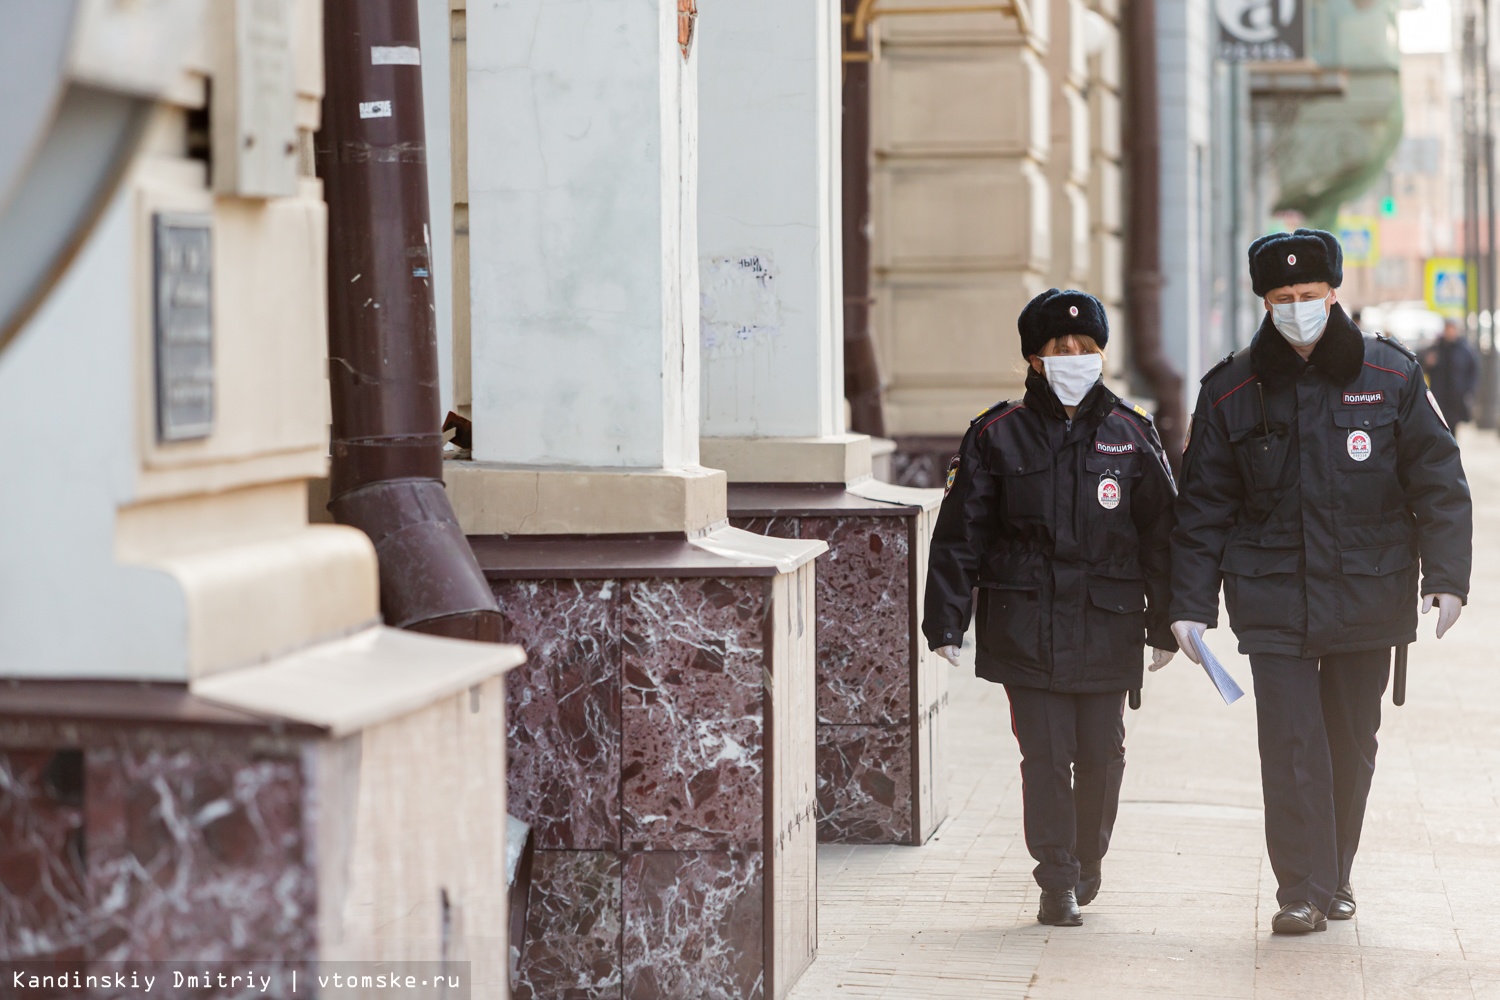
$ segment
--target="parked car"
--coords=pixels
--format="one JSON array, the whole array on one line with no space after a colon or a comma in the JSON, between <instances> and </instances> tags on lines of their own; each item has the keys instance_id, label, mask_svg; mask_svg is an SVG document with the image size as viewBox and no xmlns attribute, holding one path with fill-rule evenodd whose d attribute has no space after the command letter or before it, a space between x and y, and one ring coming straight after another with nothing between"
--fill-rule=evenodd
<instances>
[{"instance_id":1,"label":"parked car","mask_svg":"<svg viewBox=\"0 0 1500 1000\"><path fill-rule=\"evenodd\" d=\"M1444 317L1428 308L1425 302L1420 300L1392 301L1362 308L1359 324L1365 333L1381 333L1394 337L1413 351L1420 351L1435 341L1443 329Z\"/></svg>"}]
</instances>

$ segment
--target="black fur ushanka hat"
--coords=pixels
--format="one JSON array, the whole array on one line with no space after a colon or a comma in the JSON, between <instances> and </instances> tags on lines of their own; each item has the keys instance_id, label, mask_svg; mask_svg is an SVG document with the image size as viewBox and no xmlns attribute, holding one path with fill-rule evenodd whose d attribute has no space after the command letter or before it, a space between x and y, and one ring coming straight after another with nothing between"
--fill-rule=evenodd
<instances>
[{"instance_id":1,"label":"black fur ushanka hat","mask_svg":"<svg viewBox=\"0 0 1500 1000\"><path fill-rule=\"evenodd\" d=\"M1109 325L1104 307L1096 298L1084 292L1052 288L1032 299L1022 311L1017 321L1023 357L1028 358L1038 353L1051 339L1072 335L1091 337L1101 349L1107 345L1109 333Z\"/></svg>"},{"instance_id":2,"label":"black fur ushanka hat","mask_svg":"<svg viewBox=\"0 0 1500 1000\"><path fill-rule=\"evenodd\" d=\"M1298 228L1294 233L1276 233L1259 238L1250 245L1248 256L1254 294L1263 297L1276 288L1295 284L1322 281L1337 289L1342 283L1342 249L1336 237L1327 231Z\"/></svg>"}]
</instances>

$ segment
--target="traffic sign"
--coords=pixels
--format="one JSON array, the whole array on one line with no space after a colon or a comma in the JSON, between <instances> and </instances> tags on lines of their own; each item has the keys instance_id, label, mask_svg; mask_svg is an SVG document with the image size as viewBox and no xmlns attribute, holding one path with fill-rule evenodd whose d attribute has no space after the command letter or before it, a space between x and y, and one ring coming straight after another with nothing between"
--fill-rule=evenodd
<instances>
[{"instance_id":1,"label":"traffic sign","mask_svg":"<svg viewBox=\"0 0 1500 1000\"><path fill-rule=\"evenodd\" d=\"M1379 234L1379 219L1367 216L1339 216L1336 225L1338 238L1343 250L1345 264L1350 266L1371 267L1379 263L1380 257Z\"/></svg>"},{"instance_id":2,"label":"traffic sign","mask_svg":"<svg viewBox=\"0 0 1500 1000\"><path fill-rule=\"evenodd\" d=\"M1461 258L1431 258L1426 261L1424 269L1424 294L1428 308L1447 317L1462 318L1470 309L1470 290L1465 260Z\"/></svg>"}]
</instances>

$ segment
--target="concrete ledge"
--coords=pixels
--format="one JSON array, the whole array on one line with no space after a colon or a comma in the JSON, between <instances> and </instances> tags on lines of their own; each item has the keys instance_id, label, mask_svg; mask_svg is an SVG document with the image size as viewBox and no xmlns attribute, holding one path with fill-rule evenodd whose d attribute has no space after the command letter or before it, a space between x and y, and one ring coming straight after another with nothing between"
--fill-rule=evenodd
<instances>
[{"instance_id":1,"label":"concrete ledge","mask_svg":"<svg viewBox=\"0 0 1500 1000\"><path fill-rule=\"evenodd\" d=\"M828 550L822 541L765 537L725 525L696 537L624 536L468 536L485 577L491 581L542 580L671 579L769 577L792 572Z\"/></svg>"},{"instance_id":2,"label":"concrete ledge","mask_svg":"<svg viewBox=\"0 0 1500 1000\"><path fill-rule=\"evenodd\" d=\"M367 536L353 528L317 525L280 538L155 560L151 567L169 574L181 588L186 609L188 676L199 677L252 664L337 636L343 636L379 620L378 577L374 551Z\"/></svg>"},{"instance_id":3,"label":"concrete ledge","mask_svg":"<svg viewBox=\"0 0 1500 1000\"><path fill-rule=\"evenodd\" d=\"M872 471L871 438L861 434L843 434L823 437L795 438L771 437L704 437L700 439L700 461L707 466L725 471L731 483L823 483L846 484L870 476Z\"/></svg>"},{"instance_id":4,"label":"concrete ledge","mask_svg":"<svg viewBox=\"0 0 1500 1000\"><path fill-rule=\"evenodd\" d=\"M582 535L671 533L700 534L727 518L727 481L724 472L700 467L677 469L585 469L524 467L466 461L444 462L445 483L455 512L466 535Z\"/></svg>"},{"instance_id":5,"label":"concrete ledge","mask_svg":"<svg viewBox=\"0 0 1500 1000\"><path fill-rule=\"evenodd\" d=\"M194 681L190 686L192 695L230 708L316 726L336 738L414 712L505 672L526 660L520 646L459 641L376 626L342 640L322 644L264 664Z\"/></svg>"},{"instance_id":6,"label":"concrete ledge","mask_svg":"<svg viewBox=\"0 0 1500 1000\"><path fill-rule=\"evenodd\" d=\"M942 489L930 488L905 487L874 479L868 479L848 486L848 492L866 499L891 504L918 507L927 512L935 512L941 505L944 495Z\"/></svg>"},{"instance_id":7,"label":"concrete ledge","mask_svg":"<svg viewBox=\"0 0 1500 1000\"><path fill-rule=\"evenodd\" d=\"M217 493L144 502L118 509L115 524L115 556L120 564L162 573L170 581L158 607L171 616L170 630L186 636L180 671L174 679L183 680L258 663L366 628L379 619L378 566L370 538L354 528L306 524L307 486L301 479Z\"/></svg>"},{"instance_id":8,"label":"concrete ledge","mask_svg":"<svg viewBox=\"0 0 1500 1000\"><path fill-rule=\"evenodd\" d=\"M886 482L892 482L894 478L894 468L893 461L897 446L895 441L888 438L871 438L872 474L875 479Z\"/></svg>"}]
</instances>

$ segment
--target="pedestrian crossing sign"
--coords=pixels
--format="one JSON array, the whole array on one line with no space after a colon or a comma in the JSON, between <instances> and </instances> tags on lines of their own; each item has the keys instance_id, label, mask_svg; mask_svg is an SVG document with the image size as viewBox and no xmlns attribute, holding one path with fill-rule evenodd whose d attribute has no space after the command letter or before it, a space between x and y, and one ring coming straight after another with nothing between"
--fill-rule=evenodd
<instances>
[{"instance_id":1,"label":"pedestrian crossing sign","mask_svg":"<svg viewBox=\"0 0 1500 1000\"><path fill-rule=\"evenodd\" d=\"M1379 233L1379 219L1367 216L1340 216L1337 221L1338 237L1342 247L1345 266L1373 267L1380 262Z\"/></svg>"},{"instance_id":2,"label":"pedestrian crossing sign","mask_svg":"<svg viewBox=\"0 0 1500 1000\"><path fill-rule=\"evenodd\" d=\"M1461 258L1431 258L1426 261L1424 272L1424 294L1428 308L1447 317L1460 318L1473 309L1471 290L1465 260Z\"/></svg>"}]
</instances>

